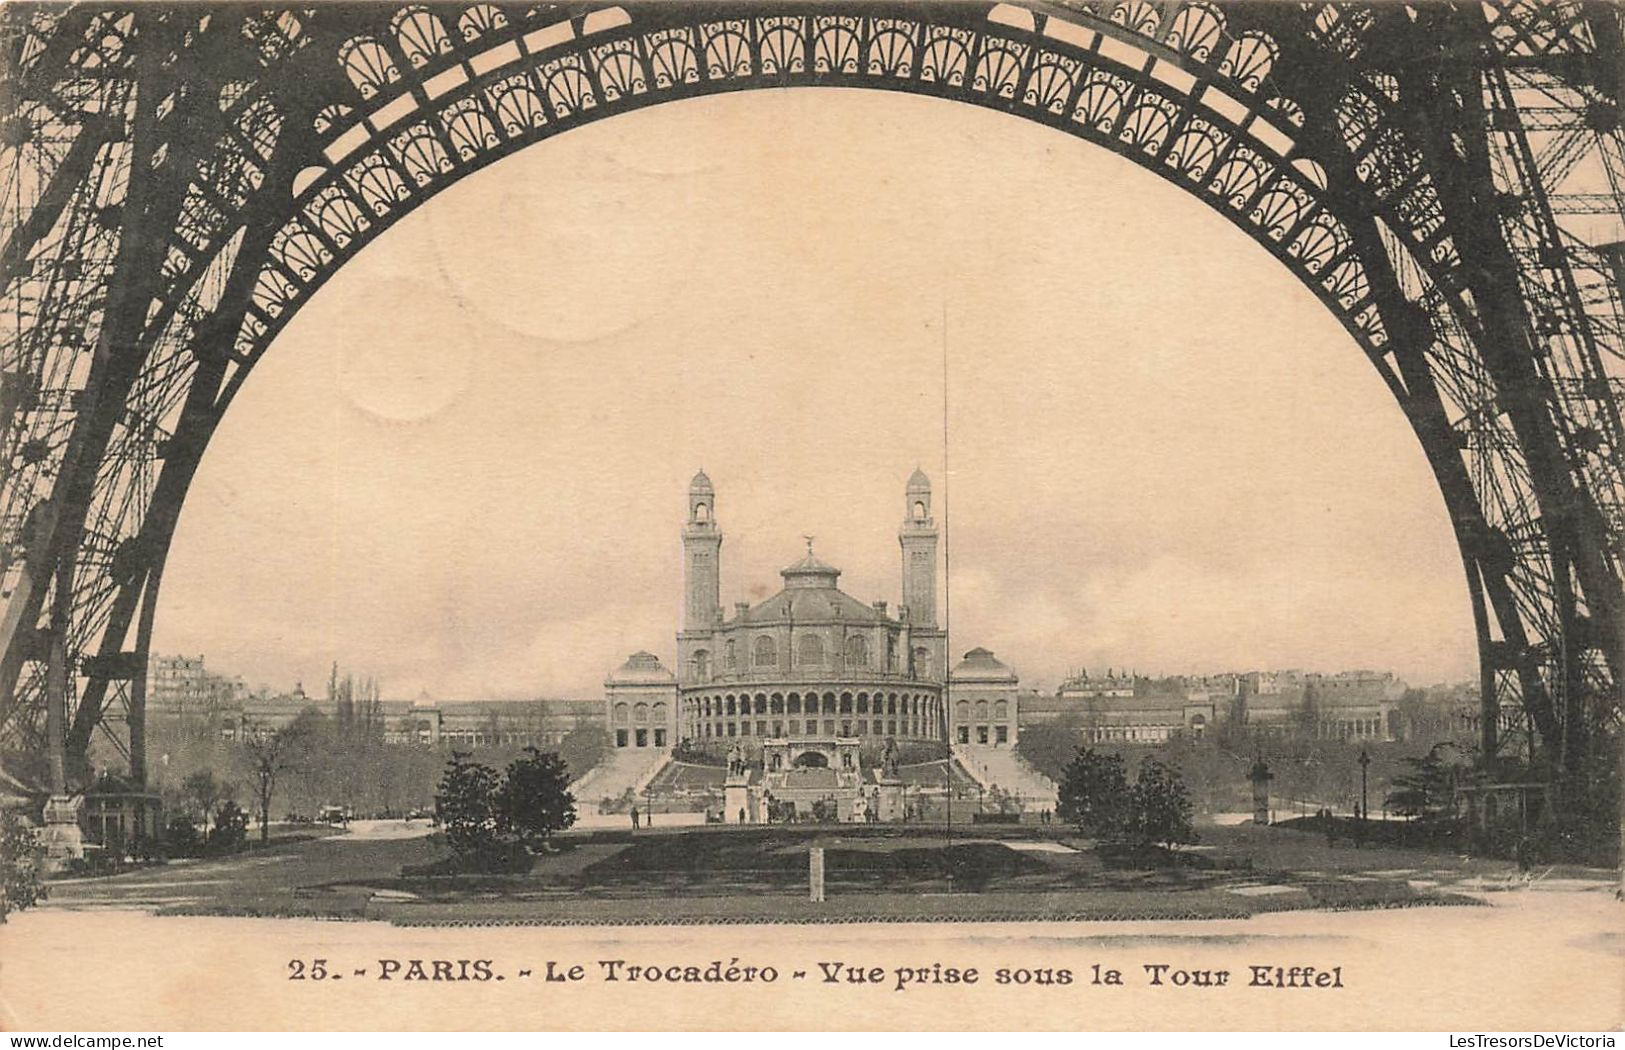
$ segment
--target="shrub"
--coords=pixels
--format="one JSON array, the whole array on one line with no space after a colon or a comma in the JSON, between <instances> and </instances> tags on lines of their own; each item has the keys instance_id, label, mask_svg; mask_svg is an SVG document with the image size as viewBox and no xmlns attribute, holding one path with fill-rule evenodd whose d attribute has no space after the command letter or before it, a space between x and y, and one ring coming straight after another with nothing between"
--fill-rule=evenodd
<instances>
[{"instance_id":1,"label":"shrub","mask_svg":"<svg viewBox=\"0 0 1625 1050\"><path fill-rule=\"evenodd\" d=\"M216 855L240 851L247 841L247 814L234 802L228 801L221 804L215 813L214 825L208 834L205 846L206 852Z\"/></svg>"},{"instance_id":2,"label":"shrub","mask_svg":"<svg viewBox=\"0 0 1625 1050\"><path fill-rule=\"evenodd\" d=\"M1156 759L1148 758L1141 763L1132 793L1133 829L1136 842L1141 848L1155 846L1170 847L1176 844L1196 842L1197 837L1191 823L1191 803L1178 771Z\"/></svg>"},{"instance_id":3,"label":"shrub","mask_svg":"<svg viewBox=\"0 0 1625 1050\"><path fill-rule=\"evenodd\" d=\"M164 830L164 843L167 853L173 857L196 857L202 854L204 846L204 838L189 816L176 815L171 817Z\"/></svg>"},{"instance_id":4,"label":"shrub","mask_svg":"<svg viewBox=\"0 0 1625 1050\"><path fill-rule=\"evenodd\" d=\"M1109 843L1127 843L1140 850L1197 841L1191 821L1192 806L1185 786L1177 769L1153 757L1142 759L1135 782L1130 786L1121 755L1080 748L1064 770L1058 793L1057 815L1063 820L1076 825L1082 833Z\"/></svg>"},{"instance_id":5,"label":"shrub","mask_svg":"<svg viewBox=\"0 0 1625 1050\"><path fill-rule=\"evenodd\" d=\"M33 906L48 894L41 876L45 852L32 825L16 812L4 811L0 816L0 923L4 922L10 912L23 910Z\"/></svg>"},{"instance_id":6,"label":"shrub","mask_svg":"<svg viewBox=\"0 0 1625 1050\"><path fill-rule=\"evenodd\" d=\"M522 756L511 763L501 781L491 767L469 761L466 753L454 752L442 777L435 808L460 869L489 873L527 871L532 863L532 850L542 848L553 834L575 823L575 798L568 792L568 770L558 754L527 747Z\"/></svg>"}]
</instances>

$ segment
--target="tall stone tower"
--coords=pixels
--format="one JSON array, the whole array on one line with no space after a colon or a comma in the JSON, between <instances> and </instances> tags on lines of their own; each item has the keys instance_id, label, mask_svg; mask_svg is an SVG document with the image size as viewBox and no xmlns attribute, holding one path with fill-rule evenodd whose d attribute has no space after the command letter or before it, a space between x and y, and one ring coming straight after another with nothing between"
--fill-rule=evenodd
<instances>
[{"instance_id":1,"label":"tall stone tower","mask_svg":"<svg viewBox=\"0 0 1625 1050\"><path fill-rule=\"evenodd\" d=\"M938 623L937 596L937 555L938 533L932 514L930 481L918 467L907 482L905 518L899 532L899 540L902 552L902 601L908 610L910 622L915 628L935 629Z\"/></svg>"},{"instance_id":2,"label":"tall stone tower","mask_svg":"<svg viewBox=\"0 0 1625 1050\"><path fill-rule=\"evenodd\" d=\"M710 480L702 470L692 478L688 494L688 517L683 533L685 588L683 632L708 632L721 622L720 587L720 551L722 536L715 523L715 493Z\"/></svg>"}]
</instances>

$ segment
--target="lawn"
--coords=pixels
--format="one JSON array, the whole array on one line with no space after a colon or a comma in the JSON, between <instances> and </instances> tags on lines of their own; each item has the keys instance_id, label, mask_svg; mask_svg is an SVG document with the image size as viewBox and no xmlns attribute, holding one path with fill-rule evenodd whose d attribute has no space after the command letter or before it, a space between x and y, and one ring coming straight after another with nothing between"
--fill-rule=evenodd
<instances>
[{"instance_id":1,"label":"lawn","mask_svg":"<svg viewBox=\"0 0 1625 1050\"><path fill-rule=\"evenodd\" d=\"M1448 892L1414 887L1403 877L1347 879L1320 871L1261 875L1239 851L1185 852L1155 867L1102 853L1089 844L1032 828L969 829L917 826L690 828L651 833L601 832L565 837L558 852L539 856L530 873L498 876L405 874L328 882L303 895L302 907L326 897L341 909L400 923L515 922L539 924L1071 919L1230 918L1289 909L1389 907L1466 902ZM825 902L808 900L808 850L816 844L825 850Z\"/></svg>"},{"instance_id":2,"label":"lawn","mask_svg":"<svg viewBox=\"0 0 1625 1050\"><path fill-rule=\"evenodd\" d=\"M1232 918L1280 910L1390 907L1471 902L1451 889L1453 881L1504 875L1506 864L1392 849L1326 849L1323 837L1276 828L1203 828L1204 843L1156 863L1099 849L1062 827L911 824L685 828L593 830L566 833L522 875L443 875L449 852L440 836L393 839L346 834L275 845L274 849L52 885L52 906L149 908L163 914L299 916L419 923L628 924L686 922L816 922L1069 919ZM808 856L813 845L825 850L826 901L808 900Z\"/></svg>"}]
</instances>

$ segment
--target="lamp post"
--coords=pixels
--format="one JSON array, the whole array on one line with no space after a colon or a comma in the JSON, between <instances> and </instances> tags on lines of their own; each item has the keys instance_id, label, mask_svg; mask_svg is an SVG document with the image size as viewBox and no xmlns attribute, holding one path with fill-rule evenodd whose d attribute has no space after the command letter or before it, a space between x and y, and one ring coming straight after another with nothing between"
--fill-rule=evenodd
<instances>
[{"instance_id":1,"label":"lamp post","mask_svg":"<svg viewBox=\"0 0 1625 1050\"><path fill-rule=\"evenodd\" d=\"M1361 785L1361 802L1360 817L1362 821L1368 819L1368 798L1367 794L1368 778L1367 773L1371 758L1363 747L1358 758L1361 769L1362 780Z\"/></svg>"}]
</instances>

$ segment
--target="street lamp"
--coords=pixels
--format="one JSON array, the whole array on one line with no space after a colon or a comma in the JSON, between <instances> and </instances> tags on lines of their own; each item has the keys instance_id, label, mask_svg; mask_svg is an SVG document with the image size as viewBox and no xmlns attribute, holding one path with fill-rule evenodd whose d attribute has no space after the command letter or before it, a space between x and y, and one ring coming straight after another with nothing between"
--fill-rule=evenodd
<instances>
[{"instance_id":1,"label":"street lamp","mask_svg":"<svg viewBox=\"0 0 1625 1050\"><path fill-rule=\"evenodd\" d=\"M1361 804L1360 817L1362 821L1368 819L1368 802L1367 791L1368 777L1367 773L1371 758L1363 747L1358 758L1362 773L1361 792Z\"/></svg>"}]
</instances>

